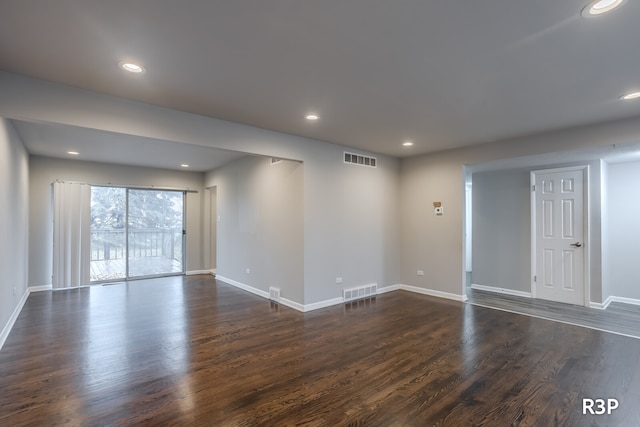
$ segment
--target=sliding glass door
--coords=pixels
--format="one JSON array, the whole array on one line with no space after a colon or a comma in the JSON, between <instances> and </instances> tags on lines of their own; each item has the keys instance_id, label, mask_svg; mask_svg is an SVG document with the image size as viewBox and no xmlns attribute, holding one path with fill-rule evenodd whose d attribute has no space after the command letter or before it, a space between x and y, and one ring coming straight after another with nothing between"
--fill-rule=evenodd
<instances>
[{"instance_id":1,"label":"sliding glass door","mask_svg":"<svg viewBox=\"0 0 640 427\"><path fill-rule=\"evenodd\" d=\"M184 191L174 191L92 186L91 205L91 281L105 281L176 274L184 273Z\"/></svg>"},{"instance_id":2,"label":"sliding glass door","mask_svg":"<svg viewBox=\"0 0 640 427\"><path fill-rule=\"evenodd\" d=\"M142 277L183 272L183 192L171 191L143 190L132 189L128 190L128 255L129 277Z\"/></svg>"}]
</instances>

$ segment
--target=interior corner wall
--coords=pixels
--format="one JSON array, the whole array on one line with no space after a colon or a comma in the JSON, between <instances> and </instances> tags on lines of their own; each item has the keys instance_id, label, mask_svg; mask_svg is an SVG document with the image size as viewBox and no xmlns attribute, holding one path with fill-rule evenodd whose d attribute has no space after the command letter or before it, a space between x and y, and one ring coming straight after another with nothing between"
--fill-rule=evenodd
<instances>
[{"instance_id":1,"label":"interior corner wall","mask_svg":"<svg viewBox=\"0 0 640 427\"><path fill-rule=\"evenodd\" d=\"M29 174L28 154L20 139L9 121L0 116L0 268L0 332L5 331L14 312L27 292L28 282L28 268L27 264L28 244L28 230L29 202L28 198Z\"/></svg>"},{"instance_id":2,"label":"interior corner wall","mask_svg":"<svg viewBox=\"0 0 640 427\"><path fill-rule=\"evenodd\" d=\"M638 262L640 258L640 162L629 162L631 163L609 164L608 184L607 188L608 198L608 214L609 248L608 266L607 270L609 295L640 300L640 279L638 273Z\"/></svg>"},{"instance_id":3,"label":"interior corner wall","mask_svg":"<svg viewBox=\"0 0 640 427\"><path fill-rule=\"evenodd\" d=\"M472 179L473 205L472 218L472 283L480 285L523 292L531 292L531 243L530 172L526 170L511 170L474 173Z\"/></svg>"},{"instance_id":4,"label":"interior corner wall","mask_svg":"<svg viewBox=\"0 0 640 427\"><path fill-rule=\"evenodd\" d=\"M53 236L52 223L51 184L56 180L80 182L97 185L104 184L123 186L153 186L161 188L187 188L198 192L186 194L186 227L187 233L186 262L186 271L204 270L203 249L204 239L201 230L201 222L204 174L197 172L178 171L87 162L76 160L59 159L31 156L29 172L29 196L31 208L29 219L30 232L29 237L29 286L51 286Z\"/></svg>"},{"instance_id":5,"label":"interior corner wall","mask_svg":"<svg viewBox=\"0 0 640 427\"><path fill-rule=\"evenodd\" d=\"M247 156L206 174L205 183L206 188L214 187L217 196L216 214L211 216L211 221L215 221L219 250L217 254L216 274L267 293L272 286L280 289L281 297L303 305L304 298L304 245L303 190L304 167L301 162L284 160L272 166L270 157Z\"/></svg>"}]
</instances>

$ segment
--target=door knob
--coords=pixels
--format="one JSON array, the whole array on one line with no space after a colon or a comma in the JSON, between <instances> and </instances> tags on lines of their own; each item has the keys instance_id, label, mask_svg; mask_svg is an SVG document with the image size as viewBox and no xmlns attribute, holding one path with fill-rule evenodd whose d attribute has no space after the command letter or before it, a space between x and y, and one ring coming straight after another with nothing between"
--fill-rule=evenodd
<instances>
[{"instance_id":1,"label":"door knob","mask_svg":"<svg viewBox=\"0 0 640 427\"><path fill-rule=\"evenodd\" d=\"M580 247L583 245L579 242L577 242L570 245L571 246L576 247Z\"/></svg>"}]
</instances>

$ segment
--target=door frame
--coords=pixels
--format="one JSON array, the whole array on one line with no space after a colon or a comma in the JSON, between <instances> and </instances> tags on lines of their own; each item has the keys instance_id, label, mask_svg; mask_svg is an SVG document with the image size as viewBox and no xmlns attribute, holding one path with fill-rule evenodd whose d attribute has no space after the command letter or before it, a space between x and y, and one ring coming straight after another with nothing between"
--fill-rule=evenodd
<instances>
[{"instance_id":1,"label":"door frame","mask_svg":"<svg viewBox=\"0 0 640 427\"><path fill-rule=\"evenodd\" d=\"M585 242L583 254L583 306L590 307L591 264L590 266L591 253L590 222L591 218L590 199L590 169L589 165L577 165L579 166L564 167L530 171L531 215L531 297L536 299L536 289L537 285L536 278L537 264L536 249L537 245L536 214L536 191L535 186L537 174L558 173L573 171L583 171L583 241Z\"/></svg>"},{"instance_id":2,"label":"door frame","mask_svg":"<svg viewBox=\"0 0 640 427\"><path fill-rule=\"evenodd\" d=\"M124 229L125 241L124 253L125 263L125 277L114 279L90 280L88 284L95 285L117 281L125 281L163 277L178 276L187 274L187 235L186 231L187 227L187 194L195 191L185 189L157 187L132 186L109 184L87 184L91 187L95 187L120 188L125 190L125 225ZM130 190L142 190L155 191L174 192L181 193L183 202L182 211L182 270L178 272L163 273L131 277L129 268L129 199ZM91 251L90 244L87 250ZM88 268L90 269L90 259Z\"/></svg>"}]
</instances>

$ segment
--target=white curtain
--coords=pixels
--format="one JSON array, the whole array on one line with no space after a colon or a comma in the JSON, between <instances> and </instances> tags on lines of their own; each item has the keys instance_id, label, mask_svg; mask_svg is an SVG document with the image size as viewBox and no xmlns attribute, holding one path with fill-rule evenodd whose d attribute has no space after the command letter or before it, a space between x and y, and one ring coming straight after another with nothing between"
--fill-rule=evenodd
<instances>
[{"instance_id":1,"label":"white curtain","mask_svg":"<svg viewBox=\"0 0 640 427\"><path fill-rule=\"evenodd\" d=\"M91 191L90 185L77 183L66 183L56 182L53 186L54 224L53 247L53 288L67 288L90 284L90 213Z\"/></svg>"}]
</instances>

